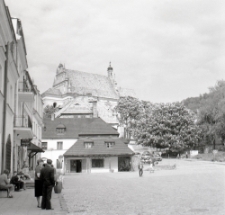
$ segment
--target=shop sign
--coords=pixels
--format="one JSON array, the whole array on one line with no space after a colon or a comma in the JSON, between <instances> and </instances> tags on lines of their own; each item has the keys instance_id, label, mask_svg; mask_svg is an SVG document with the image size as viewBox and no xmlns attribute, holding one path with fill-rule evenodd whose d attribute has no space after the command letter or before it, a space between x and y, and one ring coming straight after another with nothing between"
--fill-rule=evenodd
<instances>
[{"instance_id":1,"label":"shop sign","mask_svg":"<svg viewBox=\"0 0 225 215\"><path fill-rule=\"evenodd\" d=\"M26 146L30 146L31 142L29 142L33 139L21 139L21 146L28 147Z\"/></svg>"}]
</instances>

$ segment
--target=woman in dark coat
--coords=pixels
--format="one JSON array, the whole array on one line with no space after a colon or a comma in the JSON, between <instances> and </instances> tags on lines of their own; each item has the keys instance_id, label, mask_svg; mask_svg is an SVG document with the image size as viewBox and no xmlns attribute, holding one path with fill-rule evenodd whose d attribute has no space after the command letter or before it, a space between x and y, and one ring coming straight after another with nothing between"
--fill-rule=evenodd
<instances>
[{"instance_id":1,"label":"woman in dark coat","mask_svg":"<svg viewBox=\"0 0 225 215\"><path fill-rule=\"evenodd\" d=\"M40 174L41 170L43 167L43 160L40 159L37 161L37 165L35 169L35 187L34 192L35 190L35 196L37 199L37 203L38 203L37 207L40 208L41 206L41 202L40 198L42 195L42 190L43 184L41 179L40 181Z\"/></svg>"}]
</instances>

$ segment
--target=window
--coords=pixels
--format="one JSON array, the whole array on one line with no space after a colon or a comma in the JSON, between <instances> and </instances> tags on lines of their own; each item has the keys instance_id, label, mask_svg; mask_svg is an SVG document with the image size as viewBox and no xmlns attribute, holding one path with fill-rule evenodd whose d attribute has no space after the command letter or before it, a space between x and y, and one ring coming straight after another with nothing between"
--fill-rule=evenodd
<instances>
[{"instance_id":1,"label":"window","mask_svg":"<svg viewBox=\"0 0 225 215\"><path fill-rule=\"evenodd\" d=\"M47 150L47 142L42 142L42 148L43 150Z\"/></svg>"},{"instance_id":2,"label":"window","mask_svg":"<svg viewBox=\"0 0 225 215\"><path fill-rule=\"evenodd\" d=\"M115 142L105 142L107 148L112 148L115 144Z\"/></svg>"},{"instance_id":3,"label":"window","mask_svg":"<svg viewBox=\"0 0 225 215\"><path fill-rule=\"evenodd\" d=\"M92 167L95 168L100 168L104 167L104 159L92 159Z\"/></svg>"},{"instance_id":4,"label":"window","mask_svg":"<svg viewBox=\"0 0 225 215\"><path fill-rule=\"evenodd\" d=\"M65 133L65 128L57 128L56 130L58 134L61 134Z\"/></svg>"},{"instance_id":5,"label":"window","mask_svg":"<svg viewBox=\"0 0 225 215\"><path fill-rule=\"evenodd\" d=\"M57 142L57 150L62 150L63 148L63 142Z\"/></svg>"},{"instance_id":6,"label":"window","mask_svg":"<svg viewBox=\"0 0 225 215\"><path fill-rule=\"evenodd\" d=\"M57 134L61 135L59 134L64 134L66 132L66 128L63 124L59 124L56 128L56 129Z\"/></svg>"},{"instance_id":7,"label":"window","mask_svg":"<svg viewBox=\"0 0 225 215\"><path fill-rule=\"evenodd\" d=\"M93 147L94 143L92 142L84 142L85 149L86 147L88 149Z\"/></svg>"}]
</instances>

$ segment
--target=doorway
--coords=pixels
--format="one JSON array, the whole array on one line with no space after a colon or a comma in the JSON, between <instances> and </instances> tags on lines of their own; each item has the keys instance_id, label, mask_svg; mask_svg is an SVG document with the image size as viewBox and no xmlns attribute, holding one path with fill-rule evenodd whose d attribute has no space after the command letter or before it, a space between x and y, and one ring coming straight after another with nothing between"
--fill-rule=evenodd
<instances>
[{"instance_id":1,"label":"doorway","mask_svg":"<svg viewBox=\"0 0 225 215\"><path fill-rule=\"evenodd\" d=\"M70 172L72 172L81 173L82 171L82 161L80 160L70 160Z\"/></svg>"},{"instance_id":2,"label":"doorway","mask_svg":"<svg viewBox=\"0 0 225 215\"><path fill-rule=\"evenodd\" d=\"M130 171L131 167L131 162L130 164L131 160L130 157L118 157L118 170L119 172Z\"/></svg>"}]
</instances>

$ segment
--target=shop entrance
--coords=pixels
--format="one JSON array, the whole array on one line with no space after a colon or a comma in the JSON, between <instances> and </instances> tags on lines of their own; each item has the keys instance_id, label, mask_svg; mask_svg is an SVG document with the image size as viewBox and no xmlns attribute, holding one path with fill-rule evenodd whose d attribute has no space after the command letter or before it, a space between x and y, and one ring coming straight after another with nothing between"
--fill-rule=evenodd
<instances>
[{"instance_id":1,"label":"shop entrance","mask_svg":"<svg viewBox=\"0 0 225 215\"><path fill-rule=\"evenodd\" d=\"M131 165L130 161L131 161L130 157L118 157L118 171L121 172L126 171L130 171L131 167Z\"/></svg>"},{"instance_id":2,"label":"shop entrance","mask_svg":"<svg viewBox=\"0 0 225 215\"><path fill-rule=\"evenodd\" d=\"M82 171L82 161L80 160L70 160L70 172L74 172L81 173Z\"/></svg>"}]
</instances>

